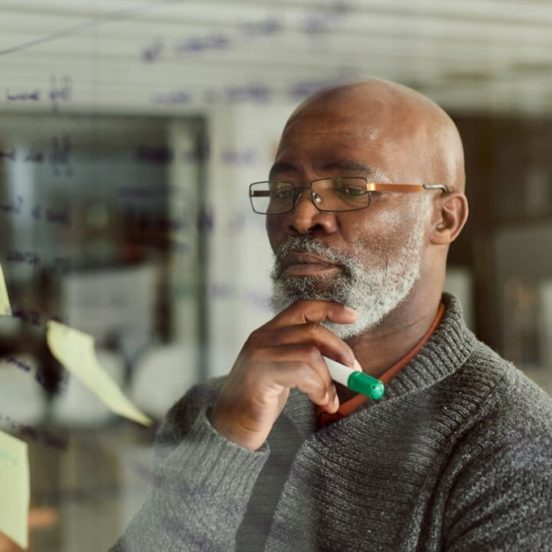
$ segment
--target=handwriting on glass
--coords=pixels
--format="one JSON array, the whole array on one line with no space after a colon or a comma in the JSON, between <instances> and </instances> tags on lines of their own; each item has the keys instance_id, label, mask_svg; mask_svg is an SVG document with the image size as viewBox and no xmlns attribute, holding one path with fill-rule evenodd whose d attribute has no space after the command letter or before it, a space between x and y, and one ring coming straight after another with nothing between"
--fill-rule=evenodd
<instances>
[{"instance_id":1,"label":"handwriting on glass","mask_svg":"<svg viewBox=\"0 0 552 552\"><path fill-rule=\"evenodd\" d=\"M49 85L46 89L38 88L34 88L30 90L23 90L13 91L7 88L5 96L8 103L39 102L44 99L49 101L53 111L57 111L61 104L67 103L71 101L72 93L72 80L70 76L66 75L58 76L52 74Z\"/></svg>"},{"instance_id":2,"label":"handwriting on glass","mask_svg":"<svg viewBox=\"0 0 552 552\"><path fill-rule=\"evenodd\" d=\"M8 425L11 430L20 436L29 438L43 445L51 447L63 451L67 449L68 445L68 440L67 438L54 435L48 431L43 429L34 428L31 426L19 423L8 416L0 414L0 419L4 424Z\"/></svg>"},{"instance_id":3,"label":"handwriting on glass","mask_svg":"<svg viewBox=\"0 0 552 552\"><path fill-rule=\"evenodd\" d=\"M7 215L17 216L26 214L36 221L44 221L50 224L63 226L67 227L71 226L71 216L68 206L43 206L39 204L32 204L27 211L24 207L26 200L22 196L18 195L12 200L0 202L0 211Z\"/></svg>"},{"instance_id":4,"label":"handwriting on glass","mask_svg":"<svg viewBox=\"0 0 552 552\"><path fill-rule=\"evenodd\" d=\"M17 161L21 160L26 163L40 164L45 163L49 163L55 176L61 175L72 176L72 171L70 165L72 151L73 147L70 135L66 134L56 136L51 136L49 146L45 149L39 149L33 148L18 151L14 148L0 150L0 159L4 159L10 161Z\"/></svg>"},{"instance_id":5,"label":"handwriting on glass","mask_svg":"<svg viewBox=\"0 0 552 552\"><path fill-rule=\"evenodd\" d=\"M29 265L34 267L43 266L48 270L57 272L61 274L66 274L70 272L71 268L71 260L67 257L55 257L49 262L43 260L38 252L30 250L20 250L11 248L8 251L5 258L7 262L12 263Z\"/></svg>"},{"instance_id":6,"label":"handwriting on glass","mask_svg":"<svg viewBox=\"0 0 552 552\"><path fill-rule=\"evenodd\" d=\"M61 322L63 321L61 316L46 316L35 310L29 309L12 309L12 316L18 319L27 324L34 326L41 327L45 327L48 320L55 320Z\"/></svg>"},{"instance_id":7,"label":"handwriting on glass","mask_svg":"<svg viewBox=\"0 0 552 552\"><path fill-rule=\"evenodd\" d=\"M175 152L171 147L164 145L159 146L151 145L140 145L136 148L134 157L136 161L156 165L163 165L172 163L173 161L190 162L195 162L204 161L209 154L209 147L200 148L181 152ZM258 160L258 155L256 151L251 148L236 149L226 148L221 151L218 156L218 160L223 164L228 165L250 165L255 164Z\"/></svg>"},{"instance_id":8,"label":"handwriting on glass","mask_svg":"<svg viewBox=\"0 0 552 552\"><path fill-rule=\"evenodd\" d=\"M241 42L245 42L253 38L259 38L271 36L284 32L284 23L280 17L275 15L254 21L244 21L239 23L235 31L225 32L211 32L195 35L181 39L169 44L161 38L157 37L140 51L140 55L143 61L150 64L156 62L167 55L173 55L179 57L202 54L208 52L220 52L232 48Z\"/></svg>"},{"instance_id":9,"label":"handwriting on glass","mask_svg":"<svg viewBox=\"0 0 552 552\"><path fill-rule=\"evenodd\" d=\"M42 371L36 370L26 362L11 354L8 354L0 356L0 361L2 361L13 365L19 369L29 374L33 374L34 380L45 390L49 393L52 391L52 386L50 381L46 377ZM58 387L58 392L64 392L68 381L68 377L65 377L62 381L62 386Z\"/></svg>"}]
</instances>

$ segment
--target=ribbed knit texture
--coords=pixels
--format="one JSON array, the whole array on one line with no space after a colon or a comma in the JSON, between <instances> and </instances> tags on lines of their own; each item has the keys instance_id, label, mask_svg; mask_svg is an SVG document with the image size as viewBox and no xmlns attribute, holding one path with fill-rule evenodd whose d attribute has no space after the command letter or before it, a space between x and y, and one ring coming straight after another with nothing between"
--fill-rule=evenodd
<instances>
[{"instance_id":1,"label":"ribbed knit texture","mask_svg":"<svg viewBox=\"0 0 552 552\"><path fill-rule=\"evenodd\" d=\"M371 402L352 415L317 431L315 408L305 396L294 390L266 443L259 451L249 452L220 437L209 424L205 412L214 401L221 384L220 378L196 387L172 408L161 429L156 443L155 480L152 493L113 551L307 551L311 550L422 551L552 551L552 401L542 390L475 338L465 326L459 304L452 296L444 295L447 310L439 328L417 356L388 384L384 400Z\"/></svg>"}]
</instances>

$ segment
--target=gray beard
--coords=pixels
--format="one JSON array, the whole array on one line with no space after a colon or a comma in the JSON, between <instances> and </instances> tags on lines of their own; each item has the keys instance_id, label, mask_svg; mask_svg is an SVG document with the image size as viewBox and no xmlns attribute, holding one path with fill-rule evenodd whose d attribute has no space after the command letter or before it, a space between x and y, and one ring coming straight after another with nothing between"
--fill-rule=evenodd
<instances>
[{"instance_id":1,"label":"gray beard","mask_svg":"<svg viewBox=\"0 0 552 552\"><path fill-rule=\"evenodd\" d=\"M354 323L345 325L331 322L322 323L342 339L350 339L374 328L407 297L420 276L421 258L421 249L424 235L425 217L420 215L419 223L413 231L404 247L397 252L381 251L382 265L368 268L359 261L363 248L359 244L352 253L347 255L332 250L319 241L304 237L291 237L279 247L275 254L274 266L271 273L272 291L271 306L276 314L301 299L323 300L336 302L352 308L357 312L358 318ZM321 277L306 276L283 278L283 260L290 252L303 252L313 254L339 266L342 270L337 276Z\"/></svg>"}]
</instances>

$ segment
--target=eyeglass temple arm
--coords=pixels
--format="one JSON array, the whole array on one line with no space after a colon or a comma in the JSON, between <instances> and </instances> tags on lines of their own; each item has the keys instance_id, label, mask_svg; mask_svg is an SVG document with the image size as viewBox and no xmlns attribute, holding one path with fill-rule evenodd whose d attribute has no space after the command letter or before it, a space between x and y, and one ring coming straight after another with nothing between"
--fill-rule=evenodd
<instances>
[{"instance_id":1,"label":"eyeglass temple arm","mask_svg":"<svg viewBox=\"0 0 552 552\"><path fill-rule=\"evenodd\" d=\"M449 189L446 185L434 183L430 184L423 184L391 183L385 183L367 182L367 191L377 191L400 192L418 192L424 189L430 190L439 189L444 193L448 193Z\"/></svg>"},{"instance_id":2,"label":"eyeglass temple arm","mask_svg":"<svg viewBox=\"0 0 552 552\"><path fill-rule=\"evenodd\" d=\"M444 193L448 193L449 191L448 187L443 184L424 184L420 185L412 184L397 184L377 183L369 182L367 185L367 191L377 191L381 190L388 191L406 192L410 191L414 192L422 189L431 190L439 189ZM250 197L269 197L272 193L268 190L250 190L249 193Z\"/></svg>"},{"instance_id":3,"label":"eyeglass temple arm","mask_svg":"<svg viewBox=\"0 0 552 552\"><path fill-rule=\"evenodd\" d=\"M443 184L423 184L424 188L428 190L432 190L439 189L443 192L443 194L449 193L449 190L447 186Z\"/></svg>"}]
</instances>

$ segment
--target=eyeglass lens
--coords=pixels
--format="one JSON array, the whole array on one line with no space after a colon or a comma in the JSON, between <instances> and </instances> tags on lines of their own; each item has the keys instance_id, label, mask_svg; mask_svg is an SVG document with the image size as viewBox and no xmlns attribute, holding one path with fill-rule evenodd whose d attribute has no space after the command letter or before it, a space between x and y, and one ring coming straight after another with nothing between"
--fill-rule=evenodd
<instances>
[{"instance_id":1,"label":"eyeglass lens","mask_svg":"<svg viewBox=\"0 0 552 552\"><path fill-rule=\"evenodd\" d=\"M322 179L313 181L310 187L312 201L320 211L343 211L361 209L367 207L370 202L370 193L367 189L365 179L361 177L333 177L335 178ZM292 182L270 181L254 183L251 187L251 200L253 208L257 213L276 214L288 212L293 210L300 195L309 188L295 186Z\"/></svg>"}]
</instances>

